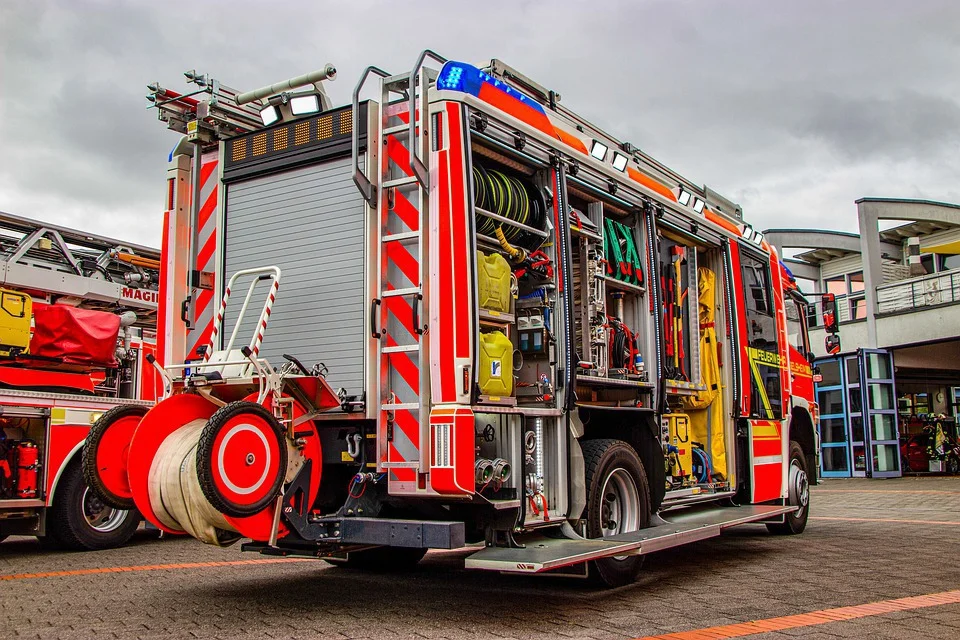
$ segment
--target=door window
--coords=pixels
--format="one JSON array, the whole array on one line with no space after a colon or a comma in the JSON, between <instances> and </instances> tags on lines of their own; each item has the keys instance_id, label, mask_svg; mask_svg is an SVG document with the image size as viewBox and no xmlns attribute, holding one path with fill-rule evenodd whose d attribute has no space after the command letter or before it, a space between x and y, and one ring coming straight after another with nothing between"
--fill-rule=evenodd
<instances>
[{"instance_id":1,"label":"door window","mask_svg":"<svg viewBox=\"0 0 960 640\"><path fill-rule=\"evenodd\" d=\"M788 343L806 357L808 351L802 322L801 322L804 312L799 302L788 298L785 302L786 321L787 329Z\"/></svg>"},{"instance_id":2,"label":"door window","mask_svg":"<svg viewBox=\"0 0 960 640\"><path fill-rule=\"evenodd\" d=\"M747 340L747 358L751 379L750 416L768 419L778 419L782 418L781 360L777 340L777 334L771 294L769 265L763 260L756 258L744 251L741 255L742 276L745 296Z\"/></svg>"}]
</instances>

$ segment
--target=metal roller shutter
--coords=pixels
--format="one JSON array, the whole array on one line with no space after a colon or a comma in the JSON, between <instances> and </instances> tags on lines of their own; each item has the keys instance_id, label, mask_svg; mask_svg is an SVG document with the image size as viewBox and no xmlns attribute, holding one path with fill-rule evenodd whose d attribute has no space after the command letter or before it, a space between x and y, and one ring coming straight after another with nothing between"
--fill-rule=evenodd
<instances>
[{"instance_id":1,"label":"metal roller shutter","mask_svg":"<svg viewBox=\"0 0 960 640\"><path fill-rule=\"evenodd\" d=\"M225 235L225 280L238 270L274 265L282 270L280 287L260 352L275 367L282 365L284 352L300 359L308 367L322 361L329 369L328 381L335 388L344 387L351 396L364 391L364 261L364 203L353 182L349 157L230 184L227 189ZM266 287L260 287L252 299L235 347L248 344L266 294ZM227 310L223 333L229 336L246 291L246 284L238 282Z\"/></svg>"}]
</instances>

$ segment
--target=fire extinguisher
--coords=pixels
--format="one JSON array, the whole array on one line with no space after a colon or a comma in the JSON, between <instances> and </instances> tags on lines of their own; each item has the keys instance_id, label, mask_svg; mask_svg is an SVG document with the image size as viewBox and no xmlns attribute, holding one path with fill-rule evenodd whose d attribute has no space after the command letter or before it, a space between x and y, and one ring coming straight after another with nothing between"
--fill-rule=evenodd
<instances>
[{"instance_id":1,"label":"fire extinguisher","mask_svg":"<svg viewBox=\"0 0 960 640\"><path fill-rule=\"evenodd\" d=\"M36 498L38 494L39 460L39 450L36 442L29 440L24 440L19 442L15 450L15 458L16 462L14 471L16 478L16 494L18 498Z\"/></svg>"}]
</instances>

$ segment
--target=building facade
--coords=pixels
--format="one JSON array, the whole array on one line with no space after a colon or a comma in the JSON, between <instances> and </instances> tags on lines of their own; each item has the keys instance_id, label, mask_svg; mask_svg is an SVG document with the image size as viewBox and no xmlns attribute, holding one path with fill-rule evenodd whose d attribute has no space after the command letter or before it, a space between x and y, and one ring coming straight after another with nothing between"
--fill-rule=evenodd
<instances>
[{"instance_id":1,"label":"building facade","mask_svg":"<svg viewBox=\"0 0 960 640\"><path fill-rule=\"evenodd\" d=\"M823 377L817 388L821 415L821 471L825 477L886 477L909 473L958 470L960 457L950 453L951 444L957 440L956 418L960 410L960 205L918 200L864 198L856 201L860 233L790 229L767 229L765 238L777 247L785 262L808 294L831 293L836 295L841 344L840 354L826 355L820 303L812 307L810 339Z\"/></svg>"}]
</instances>

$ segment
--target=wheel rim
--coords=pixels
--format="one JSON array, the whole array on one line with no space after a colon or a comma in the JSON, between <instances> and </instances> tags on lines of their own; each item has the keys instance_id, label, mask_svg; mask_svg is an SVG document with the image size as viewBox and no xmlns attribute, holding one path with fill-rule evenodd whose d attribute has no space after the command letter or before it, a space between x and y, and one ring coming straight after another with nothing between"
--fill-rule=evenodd
<instances>
[{"instance_id":1,"label":"wheel rim","mask_svg":"<svg viewBox=\"0 0 960 640\"><path fill-rule=\"evenodd\" d=\"M601 494L600 525L602 538L638 530L640 525L639 502L639 493L634 479L626 469L616 468L608 475L604 483Z\"/></svg>"},{"instance_id":2,"label":"wheel rim","mask_svg":"<svg viewBox=\"0 0 960 640\"><path fill-rule=\"evenodd\" d=\"M128 512L124 510L116 509L105 504L87 487L84 491L82 502L82 509L85 520L92 529L102 533L112 532L118 528L125 522Z\"/></svg>"},{"instance_id":3,"label":"wheel rim","mask_svg":"<svg viewBox=\"0 0 960 640\"><path fill-rule=\"evenodd\" d=\"M799 517L806 510L809 504L809 482L806 473L797 459L791 460L789 479L789 496L790 504L798 507L794 515Z\"/></svg>"}]
</instances>

